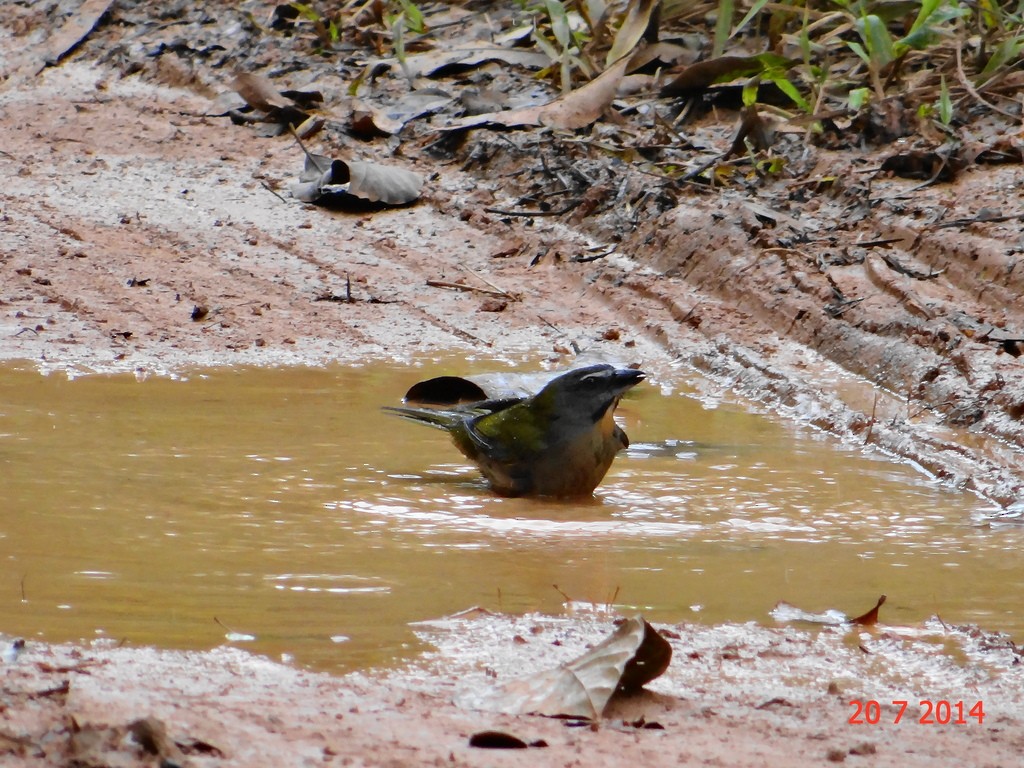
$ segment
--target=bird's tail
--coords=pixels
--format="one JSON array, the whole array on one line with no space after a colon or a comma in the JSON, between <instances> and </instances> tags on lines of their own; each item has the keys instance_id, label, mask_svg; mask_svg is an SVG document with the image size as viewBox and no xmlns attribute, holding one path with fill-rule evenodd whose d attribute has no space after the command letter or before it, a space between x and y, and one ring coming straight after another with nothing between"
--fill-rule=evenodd
<instances>
[{"instance_id":1,"label":"bird's tail","mask_svg":"<svg viewBox=\"0 0 1024 768\"><path fill-rule=\"evenodd\" d=\"M383 406L383 410L409 420L429 425L444 430L449 430L459 422L466 418L464 413L439 409Z\"/></svg>"},{"instance_id":2,"label":"bird's tail","mask_svg":"<svg viewBox=\"0 0 1024 768\"><path fill-rule=\"evenodd\" d=\"M469 421L477 417L498 412L522 402L523 398L519 397L510 397L482 401L460 405L449 409L382 406L383 410L407 419L425 424L449 431L459 423Z\"/></svg>"}]
</instances>

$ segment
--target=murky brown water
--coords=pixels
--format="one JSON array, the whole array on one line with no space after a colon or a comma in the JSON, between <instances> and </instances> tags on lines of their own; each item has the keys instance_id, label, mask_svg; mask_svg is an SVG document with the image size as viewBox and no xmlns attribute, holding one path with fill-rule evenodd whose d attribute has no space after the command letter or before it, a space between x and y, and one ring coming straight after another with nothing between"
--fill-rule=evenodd
<instances>
[{"instance_id":1,"label":"murky brown water","mask_svg":"<svg viewBox=\"0 0 1024 768\"><path fill-rule=\"evenodd\" d=\"M497 610L561 612L564 599L552 584L575 600L635 606L659 621L771 621L767 613L781 599L812 611L835 607L852 614L868 609L881 592L890 596L882 617L889 624L916 622L936 612L948 621L975 621L989 628L1024 633L1023 528L988 529L971 518L983 506L975 497L936 487L914 469L838 446L820 435L791 429L725 404L712 409L686 396L643 384L619 411L635 446L617 461L594 502L573 504L501 499L491 496L441 433L386 416L378 406L396 402L411 382L442 372L468 372L464 360L409 368L379 363L358 368L212 371L183 380L96 376L74 380L11 368L0 370L0 631L56 641L100 636L172 647L205 648L225 642L226 628L255 637L244 647L332 670L387 663L410 656L418 647L407 624L480 604Z\"/></svg>"}]
</instances>

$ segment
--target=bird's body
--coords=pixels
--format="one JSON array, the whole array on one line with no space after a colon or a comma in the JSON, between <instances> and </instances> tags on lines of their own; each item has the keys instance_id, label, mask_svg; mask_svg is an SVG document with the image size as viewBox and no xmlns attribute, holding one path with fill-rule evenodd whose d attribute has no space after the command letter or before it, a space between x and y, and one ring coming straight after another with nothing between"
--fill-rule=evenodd
<instances>
[{"instance_id":1,"label":"bird's body","mask_svg":"<svg viewBox=\"0 0 1024 768\"><path fill-rule=\"evenodd\" d=\"M643 372L631 369L617 369L610 365L595 365L572 370L553 379L532 397L490 401L445 410L418 408L386 408L398 415L444 429L450 433L456 446L466 457L475 462L496 493L506 496L526 495L568 497L589 495L604 477L618 452L629 445L628 437L614 422L613 413L622 394L645 378Z\"/></svg>"}]
</instances>

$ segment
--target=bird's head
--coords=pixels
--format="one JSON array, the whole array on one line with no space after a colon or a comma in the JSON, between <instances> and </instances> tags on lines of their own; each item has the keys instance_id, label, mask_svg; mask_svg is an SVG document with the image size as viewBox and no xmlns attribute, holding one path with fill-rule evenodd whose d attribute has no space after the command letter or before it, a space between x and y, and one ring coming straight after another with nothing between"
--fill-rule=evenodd
<instances>
[{"instance_id":1,"label":"bird's head","mask_svg":"<svg viewBox=\"0 0 1024 768\"><path fill-rule=\"evenodd\" d=\"M604 417L607 411L615 405L622 394L643 380L646 376L642 371L626 368L618 369L606 363L574 369L550 381L535 397L536 402L550 412L561 415L569 415L596 423Z\"/></svg>"}]
</instances>

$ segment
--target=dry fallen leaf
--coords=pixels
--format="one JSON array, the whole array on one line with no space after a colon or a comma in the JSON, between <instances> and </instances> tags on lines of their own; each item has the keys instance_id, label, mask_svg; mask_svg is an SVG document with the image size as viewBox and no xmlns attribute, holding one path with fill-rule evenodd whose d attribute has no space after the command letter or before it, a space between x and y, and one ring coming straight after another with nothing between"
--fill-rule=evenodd
<instances>
[{"instance_id":1,"label":"dry fallen leaf","mask_svg":"<svg viewBox=\"0 0 1024 768\"><path fill-rule=\"evenodd\" d=\"M529 747L529 744L515 735L504 732L492 730L473 733L468 742L470 747L493 749L525 749Z\"/></svg>"},{"instance_id":2,"label":"dry fallen leaf","mask_svg":"<svg viewBox=\"0 0 1024 768\"><path fill-rule=\"evenodd\" d=\"M367 162L334 160L321 155L308 154L298 182L291 185L291 196L304 202L345 207L347 202L378 203L393 206L410 203L419 197L423 182L421 175L404 169Z\"/></svg>"},{"instance_id":3,"label":"dry fallen leaf","mask_svg":"<svg viewBox=\"0 0 1024 768\"><path fill-rule=\"evenodd\" d=\"M497 46L487 41L474 41L407 57L405 64L408 70L415 76L439 76L453 69L470 69L492 61L500 61L506 64L532 69L542 69L551 63L547 55L541 52L518 48ZM385 60L384 63L393 64L395 60Z\"/></svg>"},{"instance_id":4,"label":"dry fallen leaf","mask_svg":"<svg viewBox=\"0 0 1024 768\"><path fill-rule=\"evenodd\" d=\"M657 21L658 15L654 12L660 9L660 0L631 0L627 9L625 19L616 34L606 59L606 64L611 64L631 52L646 35L653 35L652 43L656 42L657 32Z\"/></svg>"},{"instance_id":5,"label":"dry fallen leaf","mask_svg":"<svg viewBox=\"0 0 1024 768\"><path fill-rule=\"evenodd\" d=\"M45 43L44 66L54 65L74 49L92 33L113 3L112 0L86 0L72 13L67 17L64 23Z\"/></svg>"},{"instance_id":6,"label":"dry fallen leaf","mask_svg":"<svg viewBox=\"0 0 1024 768\"><path fill-rule=\"evenodd\" d=\"M940 181L945 182L952 181L966 164L955 153L947 152L916 150L909 150L891 155L883 160L880 168L881 172L888 172L902 178Z\"/></svg>"},{"instance_id":7,"label":"dry fallen leaf","mask_svg":"<svg viewBox=\"0 0 1024 768\"><path fill-rule=\"evenodd\" d=\"M542 105L465 117L449 124L444 130L463 129L487 125L498 125L507 127L544 126L568 130L573 130L585 127L596 121L612 102L629 63L629 57L623 57L595 79L575 91Z\"/></svg>"},{"instance_id":8,"label":"dry fallen leaf","mask_svg":"<svg viewBox=\"0 0 1024 768\"><path fill-rule=\"evenodd\" d=\"M150 754L163 758L162 764L171 763L180 765L183 761L184 757L172 738L168 735L166 726L162 721L152 716L134 721L126 727L134 741Z\"/></svg>"},{"instance_id":9,"label":"dry fallen leaf","mask_svg":"<svg viewBox=\"0 0 1024 768\"><path fill-rule=\"evenodd\" d=\"M849 620L851 624L866 626L874 626L878 621L878 615L880 607L886 602L886 595L881 595L877 601L876 605L871 609L862 615Z\"/></svg>"},{"instance_id":10,"label":"dry fallen leaf","mask_svg":"<svg viewBox=\"0 0 1024 768\"><path fill-rule=\"evenodd\" d=\"M439 89L417 89L409 92L385 108L378 108L353 99L352 129L360 136L371 137L378 135L394 135L400 132L407 122L442 109L455 99L452 95Z\"/></svg>"},{"instance_id":11,"label":"dry fallen leaf","mask_svg":"<svg viewBox=\"0 0 1024 768\"><path fill-rule=\"evenodd\" d=\"M624 620L609 637L580 657L555 669L512 681L497 689L479 695L463 697L459 703L470 708L513 714L536 714L597 719L601 717L610 699L617 691L634 692L664 672L671 659L671 645L640 616Z\"/></svg>"},{"instance_id":12,"label":"dry fallen leaf","mask_svg":"<svg viewBox=\"0 0 1024 768\"><path fill-rule=\"evenodd\" d=\"M288 99L284 98L280 93L266 77L252 73L239 72L231 83L232 89L252 108L268 113L291 105Z\"/></svg>"},{"instance_id":13,"label":"dry fallen leaf","mask_svg":"<svg viewBox=\"0 0 1024 768\"><path fill-rule=\"evenodd\" d=\"M777 621L784 623L802 622L816 625L841 626L851 624L869 626L876 624L878 619L878 611L887 599L883 594L878 600L874 608L862 615L852 619L842 612L832 608L822 613L812 613L796 607L788 603L779 601L769 614Z\"/></svg>"},{"instance_id":14,"label":"dry fallen leaf","mask_svg":"<svg viewBox=\"0 0 1024 768\"><path fill-rule=\"evenodd\" d=\"M278 91L270 80L258 74L242 72L237 74L231 84L232 88L259 117L248 119L252 122L262 122L276 124L276 133L282 133L289 127L307 126L299 131L300 135L308 135L320 129L306 123L312 119L308 111L322 103L323 95L317 91Z\"/></svg>"}]
</instances>

